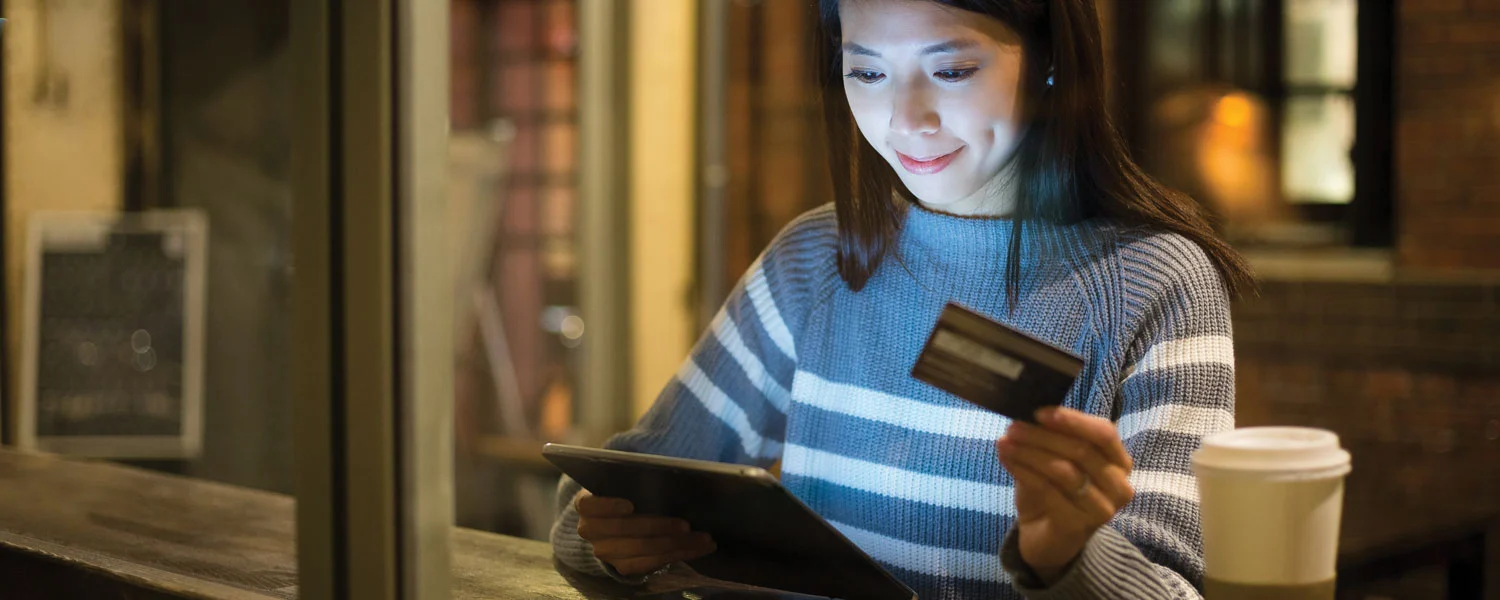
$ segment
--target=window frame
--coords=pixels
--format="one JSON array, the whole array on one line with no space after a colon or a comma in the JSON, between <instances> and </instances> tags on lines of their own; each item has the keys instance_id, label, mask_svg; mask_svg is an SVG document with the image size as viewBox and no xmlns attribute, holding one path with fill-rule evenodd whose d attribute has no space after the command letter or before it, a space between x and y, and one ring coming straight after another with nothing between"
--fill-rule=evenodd
<instances>
[{"instance_id":1,"label":"window frame","mask_svg":"<svg viewBox=\"0 0 1500 600\"><path fill-rule=\"evenodd\" d=\"M414 0L296 0L291 13L291 49L296 61L293 76L293 187L297 213L293 220L296 367L294 375L299 595L310 599L448 598L452 517L452 365L450 280L445 269L418 269L413 266L443 260L442 230L445 225L448 5Z\"/></svg>"},{"instance_id":2,"label":"window frame","mask_svg":"<svg viewBox=\"0 0 1500 600\"><path fill-rule=\"evenodd\" d=\"M0 293L0 447L14 444L12 409L12 383L10 367L10 318L8 268L8 243L0 241L0 279L3 283ZM4 237L8 227L8 204L7 199L8 179L6 166L8 162L6 136L8 94L6 80L3 74L7 72L7 54L4 48L3 37L0 37L0 237ZM0 0L0 14L5 14L5 0Z\"/></svg>"}]
</instances>

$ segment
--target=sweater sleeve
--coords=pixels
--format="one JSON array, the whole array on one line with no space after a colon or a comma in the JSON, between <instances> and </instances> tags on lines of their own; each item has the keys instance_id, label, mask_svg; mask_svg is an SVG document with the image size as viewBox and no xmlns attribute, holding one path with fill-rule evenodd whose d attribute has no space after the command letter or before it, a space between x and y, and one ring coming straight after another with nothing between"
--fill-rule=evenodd
<instances>
[{"instance_id":1,"label":"sweater sleeve","mask_svg":"<svg viewBox=\"0 0 1500 600\"><path fill-rule=\"evenodd\" d=\"M1002 549L1002 562L1013 576L1016 589L1032 600L1087 598L1200 599L1203 565L1197 486L1190 467L1190 456L1205 435L1234 428L1234 362L1229 303L1221 278L1200 247L1180 237L1162 235L1143 240L1138 265L1125 258L1127 277L1144 280L1133 339L1127 340L1123 373L1116 400L1117 428L1136 466L1129 479L1137 494L1089 543L1061 580L1044 589L1020 560L1013 530Z\"/></svg>"},{"instance_id":2,"label":"sweater sleeve","mask_svg":"<svg viewBox=\"0 0 1500 600\"><path fill-rule=\"evenodd\" d=\"M609 439L604 446L609 449L768 467L781 458L786 415L797 356L796 335L816 292L835 268L830 250L834 235L831 210L817 210L796 220L783 230L739 282L689 356L646 413L633 428ZM555 556L564 564L586 574L611 576L628 583L641 581L621 578L593 555L592 546L577 535L578 516L572 503L582 486L564 476L558 489L558 517L550 534Z\"/></svg>"}]
</instances>

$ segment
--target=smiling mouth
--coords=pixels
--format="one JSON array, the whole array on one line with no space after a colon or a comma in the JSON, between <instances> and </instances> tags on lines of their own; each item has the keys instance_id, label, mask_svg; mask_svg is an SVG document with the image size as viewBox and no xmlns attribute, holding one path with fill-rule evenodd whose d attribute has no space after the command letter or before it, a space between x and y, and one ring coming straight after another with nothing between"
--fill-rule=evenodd
<instances>
[{"instance_id":1,"label":"smiling mouth","mask_svg":"<svg viewBox=\"0 0 1500 600\"><path fill-rule=\"evenodd\" d=\"M909 172L916 175L926 175L938 173L947 167L964 148L960 148L947 154L921 159L909 156L898 151L896 153L903 167Z\"/></svg>"}]
</instances>

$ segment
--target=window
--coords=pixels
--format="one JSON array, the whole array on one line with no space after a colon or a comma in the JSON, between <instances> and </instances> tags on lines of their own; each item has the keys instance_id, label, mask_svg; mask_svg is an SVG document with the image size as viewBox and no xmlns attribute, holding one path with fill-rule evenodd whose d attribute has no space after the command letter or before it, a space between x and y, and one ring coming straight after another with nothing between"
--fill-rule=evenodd
<instances>
[{"instance_id":1,"label":"window","mask_svg":"<svg viewBox=\"0 0 1500 600\"><path fill-rule=\"evenodd\" d=\"M1139 158L1150 172L1207 204L1221 218L1227 235L1243 246L1388 246L1392 239L1390 155L1391 128L1391 36L1394 14L1390 3L1337 0L1155 0L1134 11L1119 11L1116 26L1121 98L1118 108Z\"/></svg>"}]
</instances>

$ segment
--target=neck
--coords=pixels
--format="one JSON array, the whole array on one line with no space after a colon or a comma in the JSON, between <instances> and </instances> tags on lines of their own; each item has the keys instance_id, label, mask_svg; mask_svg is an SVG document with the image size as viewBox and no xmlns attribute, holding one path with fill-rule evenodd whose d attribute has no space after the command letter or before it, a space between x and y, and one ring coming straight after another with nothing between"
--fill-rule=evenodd
<instances>
[{"instance_id":1,"label":"neck","mask_svg":"<svg viewBox=\"0 0 1500 600\"><path fill-rule=\"evenodd\" d=\"M1002 218L1011 216L1015 210L1016 196L1014 177L1010 177L1010 170L1006 168L969 196L951 203L939 205L923 203L924 207L930 210L957 216L980 218Z\"/></svg>"}]
</instances>

